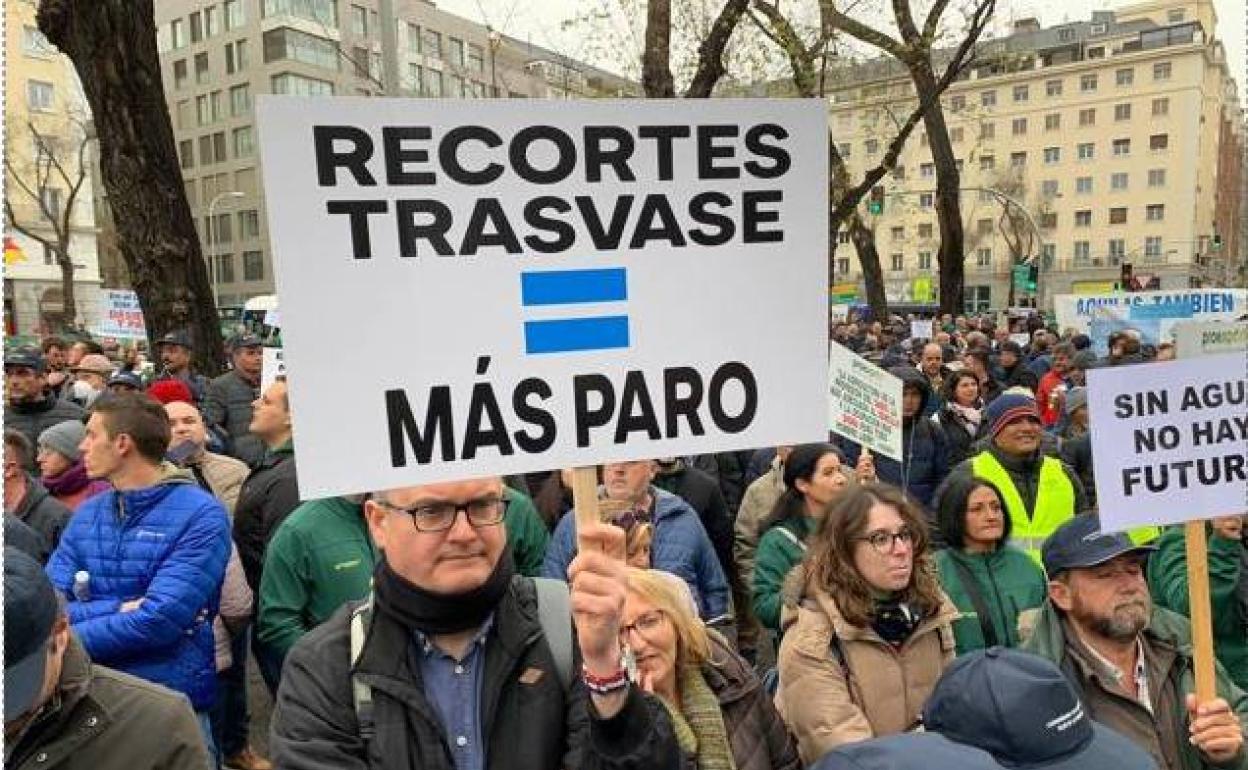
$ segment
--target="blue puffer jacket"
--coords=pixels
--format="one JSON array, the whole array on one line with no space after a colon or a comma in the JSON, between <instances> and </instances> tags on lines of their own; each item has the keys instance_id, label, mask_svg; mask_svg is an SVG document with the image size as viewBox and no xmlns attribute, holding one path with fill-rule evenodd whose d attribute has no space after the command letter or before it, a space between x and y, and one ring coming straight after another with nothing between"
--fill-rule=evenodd
<instances>
[{"instance_id":1,"label":"blue puffer jacket","mask_svg":"<svg viewBox=\"0 0 1248 770\"><path fill-rule=\"evenodd\" d=\"M231 542L229 520L221 503L198 487L190 475L166 464L163 479L152 487L121 492L111 490L86 499L73 516L46 568L53 585L66 597L70 624L93 661L184 693L197 711L209 708L216 699L216 676L212 622L217 610ZM89 596L78 602L73 593L74 575L82 569L89 574ZM119 612L122 603L142 597L142 605L130 612Z\"/></svg>"},{"instance_id":2,"label":"blue puffer jacket","mask_svg":"<svg viewBox=\"0 0 1248 770\"><path fill-rule=\"evenodd\" d=\"M654 535L652 542L651 561L653 568L677 575L688 584L698 604L702 618L708 622L731 615L730 589L708 536L696 512L680 497L651 486L650 493L654 499L653 514ZM576 553L575 510L563 515L547 546L543 568L543 576L566 581L568 568Z\"/></svg>"}]
</instances>

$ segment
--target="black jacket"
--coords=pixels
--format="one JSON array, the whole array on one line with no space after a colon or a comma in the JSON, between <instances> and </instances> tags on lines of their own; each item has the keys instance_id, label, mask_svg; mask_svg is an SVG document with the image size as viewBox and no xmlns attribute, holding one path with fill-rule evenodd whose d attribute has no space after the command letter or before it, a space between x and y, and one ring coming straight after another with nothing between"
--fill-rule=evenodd
<instances>
[{"instance_id":1,"label":"black jacket","mask_svg":"<svg viewBox=\"0 0 1248 770\"><path fill-rule=\"evenodd\" d=\"M15 510L8 511L41 536L47 544L49 554L56 548L72 514L71 510L62 503L54 498L38 480L28 474L27 481L27 493Z\"/></svg>"},{"instance_id":2,"label":"black jacket","mask_svg":"<svg viewBox=\"0 0 1248 770\"><path fill-rule=\"evenodd\" d=\"M689 466L682 460L678 462L677 469L670 472L659 471L654 480L656 486L680 497L696 511L714 549L720 565L731 584L737 582L737 573L733 551L733 520L719 486L713 477L703 471Z\"/></svg>"},{"instance_id":3,"label":"black jacket","mask_svg":"<svg viewBox=\"0 0 1248 770\"><path fill-rule=\"evenodd\" d=\"M349 636L352 605L347 605L299 640L288 655L271 722L270 747L274 766L287 770L455 770L444 726L423 689L412 635L387 615L376 611L355 671L372 690L375 735L366 747L360 736L352 695ZM498 606L485 645L481 716L487 769L494 770L554 770L558 768L617 770L677 770L680 755L667 714L657 701L633 689L623 710L609 721L592 717L588 695L579 680L567 695L560 685L553 656L541 632L532 580L517 578Z\"/></svg>"},{"instance_id":4,"label":"black jacket","mask_svg":"<svg viewBox=\"0 0 1248 770\"><path fill-rule=\"evenodd\" d=\"M1096 507L1096 493L1090 433L1086 433L1078 437L1061 442L1060 459L1072 469L1081 482L1086 498L1086 504L1090 507Z\"/></svg>"},{"instance_id":5,"label":"black jacket","mask_svg":"<svg viewBox=\"0 0 1248 770\"><path fill-rule=\"evenodd\" d=\"M253 385L244 379L235 371L230 371L212 380L208 385L202 408L204 422L229 438L228 454L253 467L265 455L265 447L259 438L250 433L249 428L253 413L252 403L260 396L259 387Z\"/></svg>"},{"instance_id":6,"label":"black jacket","mask_svg":"<svg viewBox=\"0 0 1248 770\"><path fill-rule=\"evenodd\" d=\"M941 408L936 417L937 424L943 433L948 454L948 464L951 468L973 454L973 445L979 437L979 432L973 437L965 428L954 411L946 404Z\"/></svg>"},{"instance_id":7,"label":"black jacket","mask_svg":"<svg viewBox=\"0 0 1248 770\"><path fill-rule=\"evenodd\" d=\"M4 515L3 536L5 547L11 546L16 548L42 564L46 564L51 551L44 537L21 520L6 511Z\"/></svg>"},{"instance_id":8,"label":"black jacket","mask_svg":"<svg viewBox=\"0 0 1248 770\"><path fill-rule=\"evenodd\" d=\"M1003 390L1015 387L1024 387L1035 393L1039 384L1039 378L1021 361L1011 369L1000 367L998 372L1000 376L996 378Z\"/></svg>"},{"instance_id":9,"label":"black jacket","mask_svg":"<svg viewBox=\"0 0 1248 770\"><path fill-rule=\"evenodd\" d=\"M44 398L35 402L7 403L4 412L4 420L5 428L17 430L28 438L32 448L37 447L40 434L46 429L65 421L84 419L85 413L81 406L70 401L58 399L50 393L46 393ZM33 464L27 470L34 470Z\"/></svg>"},{"instance_id":10,"label":"black jacket","mask_svg":"<svg viewBox=\"0 0 1248 770\"><path fill-rule=\"evenodd\" d=\"M285 447L267 453L251 472L240 491L234 514L233 535L248 582L253 592L258 592L267 545L278 526L300 503L296 479L295 456L288 443Z\"/></svg>"}]
</instances>

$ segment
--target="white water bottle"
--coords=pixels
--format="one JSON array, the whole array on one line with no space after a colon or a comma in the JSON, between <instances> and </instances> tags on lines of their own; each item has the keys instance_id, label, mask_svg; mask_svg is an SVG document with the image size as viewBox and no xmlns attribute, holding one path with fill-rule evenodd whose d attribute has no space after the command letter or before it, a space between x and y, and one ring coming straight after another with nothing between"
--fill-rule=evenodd
<instances>
[{"instance_id":1,"label":"white water bottle","mask_svg":"<svg viewBox=\"0 0 1248 770\"><path fill-rule=\"evenodd\" d=\"M90 600L90 591L89 587L90 575L86 570L80 570L75 573L72 591L76 600L85 602Z\"/></svg>"}]
</instances>

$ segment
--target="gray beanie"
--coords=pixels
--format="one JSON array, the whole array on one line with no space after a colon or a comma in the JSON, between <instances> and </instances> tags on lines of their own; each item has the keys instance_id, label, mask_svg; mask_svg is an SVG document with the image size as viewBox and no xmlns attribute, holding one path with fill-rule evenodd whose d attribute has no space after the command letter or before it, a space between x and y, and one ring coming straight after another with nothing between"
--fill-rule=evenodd
<instances>
[{"instance_id":1,"label":"gray beanie","mask_svg":"<svg viewBox=\"0 0 1248 770\"><path fill-rule=\"evenodd\" d=\"M78 447L85 435L85 426L80 420L69 420L52 426L41 433L38 440L38 445L59 453L72 462L77 461L82 457Z\"/></svg>"},{"instance_id":2,"label":"gray beanie","mask_svg":"<svg viewBox=\"0 0 1248 770\"><path fill-rule=\"evenodd\" d=\"M1087 390L1083 387L1075 387L1070 389L1066 395L1064 410L1067 416L1071 415L1078 409L1087 405Z\"/></svg>"}]
</instances>

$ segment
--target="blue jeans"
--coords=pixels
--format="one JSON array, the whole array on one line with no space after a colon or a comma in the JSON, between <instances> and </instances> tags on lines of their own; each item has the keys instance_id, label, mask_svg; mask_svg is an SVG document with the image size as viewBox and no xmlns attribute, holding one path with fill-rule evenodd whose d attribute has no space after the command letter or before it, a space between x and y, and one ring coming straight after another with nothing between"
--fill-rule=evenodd
<instances>
[{"instance_id":1,"label":"blue jeans","mask_svg":"<svg viewBox=\"0 0 1248 770\"><path fill-rule=\"evenodd\" d=\"M196 711L195 713L205 744L210 761L210 766L218 769L221 765L221 757L214 741L210 713L209 711Z\"/></svg>"},{"instance_id":2,"label":"blue jeans","mask_svg":"<svg viewBox=\"0 0 1248 770\"><path fill-rule=\"evenodd\" d=\"M217 675L218 695L211 714L214 741L223 757L232 757L248 746L250 717L247 690L247 658L251 631L250 626L231 639L231 654L233 662L231 666Z\"/></svg>"}]
</instances>

